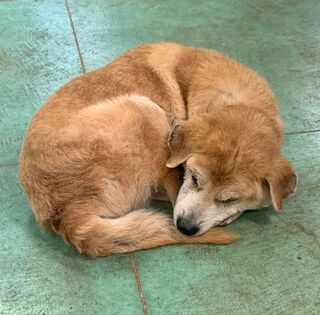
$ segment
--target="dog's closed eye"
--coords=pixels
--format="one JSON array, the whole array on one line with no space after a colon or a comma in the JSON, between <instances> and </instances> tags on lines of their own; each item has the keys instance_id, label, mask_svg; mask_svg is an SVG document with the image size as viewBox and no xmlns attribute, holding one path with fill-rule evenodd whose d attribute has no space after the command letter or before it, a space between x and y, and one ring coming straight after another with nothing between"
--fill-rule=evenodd
<instances>
[{"instance_id":1,"label":"dog's closed eye","mask_svg":"<svg viewBox=\"0 0 320 315\"><path fill-rule=\"evenodd\" d=\"M192 176L192 181L195 188L196 186L196 189L199 185L198 179L197 176L193 175Z\"/></svg>"},{"instance_id":2,"label":"dog's closed eye","mask_svg":"<svg viewBox=\"0 0 320 315\"><path fill-rule=\"evenodd\" d=\"M225 204L235 203L235 202L239 201L240 198L237 196L219 196L217 199L217 201Z\"/></svg>"},{"instance_id":3,"label":"dog's closed eye","mask_svg":"<svg viewBox=\"0 0 320 315\"><path fill-rule=\"evenodd\" d=\"M203 182L203 177L196 171L192 169L193 170L190 170L191 177L194 188L199 188L199 190L204 183Z\"/></svg>"},{"instance_id":4,"label":"dog's closed eye","mask_svg":"<svg viewBox=\"0 0 320 315\"><path fill-rule=\"evenodd\" d=\"M229 197L229 198L224 200L220 200L220 202L227 203L232 203L237 201L240 199L237 197Z\"/></svg>"}]
</instances>

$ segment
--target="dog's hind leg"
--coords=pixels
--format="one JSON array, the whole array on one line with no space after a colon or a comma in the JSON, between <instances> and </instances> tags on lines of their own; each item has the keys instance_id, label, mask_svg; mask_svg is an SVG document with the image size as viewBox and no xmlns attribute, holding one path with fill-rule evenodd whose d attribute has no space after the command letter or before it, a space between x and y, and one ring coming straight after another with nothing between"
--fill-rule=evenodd
<instances>
[{"instance_id":1,"label":"dog's hind leg","mask_svg":"<svg viewBox=\"0 0 320 315\"><path fill-rule=\"evenodd\" d=\"M87 208L95 206L87 203L81 204L77 203L69 206L61 217L59 234L63 235L66 241L75 246L79 251L92 256L105 256L112 253L126 253L138 250L152 248L171 244L186 243L229 244L236 240L237 236L233 232L220 228L215 228L204 234L199 236L186 236L180 233L173 224L173 219L164 214L155 211L142 209L133 211L119 218L109 218L98 215L97 209Z\"/></svg>"}]
</instances>

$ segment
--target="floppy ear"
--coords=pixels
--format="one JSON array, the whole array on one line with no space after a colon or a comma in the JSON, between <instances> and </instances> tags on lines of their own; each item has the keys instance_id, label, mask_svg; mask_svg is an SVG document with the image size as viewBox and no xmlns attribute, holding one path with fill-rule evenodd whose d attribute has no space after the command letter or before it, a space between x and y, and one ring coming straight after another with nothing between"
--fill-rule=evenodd
<instances>
[{"instance_id":1,"label":"floppy ear","mask_svg":"<svg viewBox=\"0 0 320 315\"><path fill-rule=\"evenodd\" d=\"M283 207L283 199L287 198L291 194L295 191L297 183L297 176L294 170L291 165L285 157L281 156L275 161L275 163L273 166L272 172L266 179L269 184L272 201L274 207L277 211L281 211Z\"/></svg>"},{"instance_id":2,"label":"floppy ear","mask_svg":"<svg viewBox=\"0 0 320 315\"><path fill-rule=\"evenodd\" d=\"M167 168L174 168L181 164L185 162L191 154L188 151L186 147L185 138L181 122L174 121L172 123L173 125L173 129L171 133L168 141L168 145L170 149L170 157L166 163Z\"/></svg>"}]
</instances>

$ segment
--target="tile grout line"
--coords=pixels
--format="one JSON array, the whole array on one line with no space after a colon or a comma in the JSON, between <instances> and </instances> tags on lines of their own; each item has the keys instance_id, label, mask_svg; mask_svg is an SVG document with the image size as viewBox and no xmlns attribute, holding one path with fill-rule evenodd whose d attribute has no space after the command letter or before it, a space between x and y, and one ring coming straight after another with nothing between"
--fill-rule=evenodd
<instances>
[{"instance_id":1,"label":"tile grout line","mask_svg":"<svg viewBox=\"0 0 320 315\"><path fill-rule=\"evenodd\" d=\"M134 273L137 286L140 297L142 303L143 309L143 313L144 315L148 315L148 310L146 302L142 288L141 281L139 275L137 266L135 261L134 254L135 253L130 253L130 258Z\"/></svg>"},{"instance_id":2,"label":"tile grout line","mask_svg":"<svg viewBox=\"0 0 320 315\"><path fill-rule=\"evenodd\" d=\"M141 301L143 308L143 313L144 315L148 315L148 311L146 302L142 288L141 281L139 276L138 269L133 253L130 254L130 259L134 274L137 287ZM68 0L65 0L65 4L67 11L70 23L77 50L83 74L85 74L86 70L85 66L81 52L80 47L75 28L73 21L71 12Z\"/></svg>"},{"instance_id":3,"label":"tile grout line","mask_svg":"<svg viewBox=\"0 0 320 315\"><path fill-rule=\"evenodd\" d=\"M299 131L294 132L296 131L284 133L285 136L295 135L304 134L315 133L320 132L320 129L315 129L311 130Z\"/></svg>"},{"instance_id":4,"label":"tile grout line","mask_svg":"<svg viewBox=\"0 0 320 315\"><path fill-rule=\"evenodd\" d=\"M86 73L86 71L82 56L80 49L80 47L77 36L74 25L70 8L68 1L69 0L65 0L65 4L67 11L71 27L72 31L76 46L80 62L83 74L84 73Z\"/></svg>"}]
</instances>

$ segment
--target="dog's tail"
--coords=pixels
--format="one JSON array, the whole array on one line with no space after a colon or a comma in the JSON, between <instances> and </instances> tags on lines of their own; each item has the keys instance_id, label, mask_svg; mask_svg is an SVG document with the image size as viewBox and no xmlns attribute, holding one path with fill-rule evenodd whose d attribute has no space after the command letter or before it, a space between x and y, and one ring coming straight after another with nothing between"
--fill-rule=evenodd
<instances>
[{"instance_id":1,"label":"dog's tail","mask_svg":"<svg viewBox=\"0 0 320 315\"><path fill-rule=\"evenodd\" d=\"M186 236L180 233L173 224L173 219L165 214L150 210L140 209L118 218L106 218L101 216L89 214L82 216L79 222L79 214L73 218L69 216L64 218L60 222L63 227L63 232L61 233L67 241L76 247L79 251L92 256L105 256L112 253L125 253L172 244L191 243L218 244L228 244L234 242L237 238L236 234L223 228L213 228L206 233L199 236Z\"/></svg>"}]
</instances>

